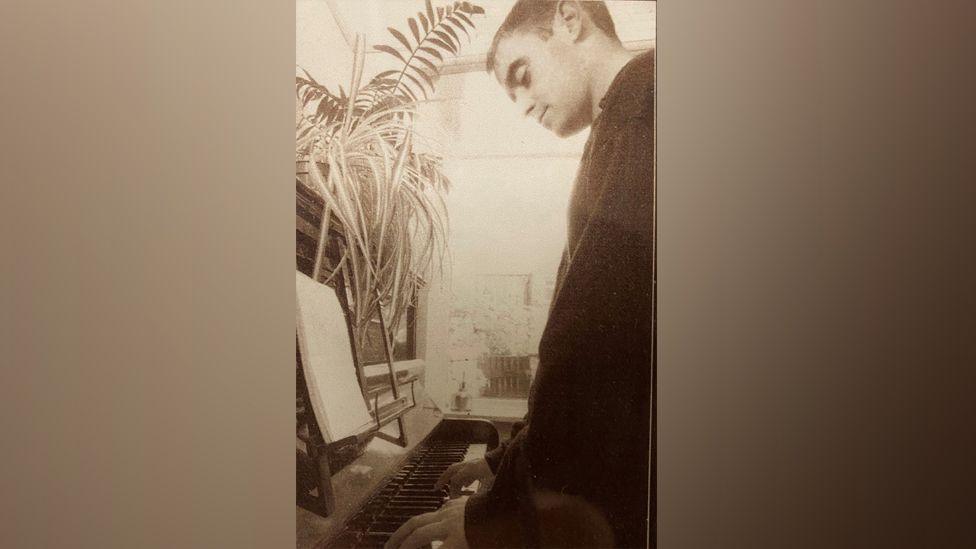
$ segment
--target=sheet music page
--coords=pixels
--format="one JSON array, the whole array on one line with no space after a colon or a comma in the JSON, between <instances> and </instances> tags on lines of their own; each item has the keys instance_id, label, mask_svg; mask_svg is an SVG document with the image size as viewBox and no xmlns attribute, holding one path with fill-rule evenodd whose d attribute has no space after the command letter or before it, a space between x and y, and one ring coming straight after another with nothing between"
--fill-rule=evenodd
<instances>
[{"instance_id":1,"label":"sheet music page","mask_svg":"<svg viewBox=\"0 0 976 549\"><path fill-rule=\"evenodd\" d=\"M303 366L313 410L327 442L333 441L362 432L373 423L369 414L357 380L348 331L343 313L334 289L315 282L303 273L296 271L297 325Z\"/></svg>"}]
</instances>

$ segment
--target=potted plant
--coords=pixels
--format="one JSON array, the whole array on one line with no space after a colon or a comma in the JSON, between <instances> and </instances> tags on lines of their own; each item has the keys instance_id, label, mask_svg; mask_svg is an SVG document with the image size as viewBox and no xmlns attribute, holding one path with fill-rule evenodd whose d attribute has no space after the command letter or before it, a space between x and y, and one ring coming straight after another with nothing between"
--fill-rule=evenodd
<instances>
[{"instance_id":1,"label":"potted plant","mask_svg":"<svg viewBox=\"0 0 976 549\"><path fill-rule=\"evenodd\" d=\"M299 110L296 127L296 156L298 171L307 171L310 187L322 197L325 203L314 277L333 277L344 270L351 297L349 303L350 320L358 342L364 342L371 319L383 318L385 343L391 361L393 334L430 268L442 266L449 222L443 198L449 187L438 155L417 150L414 128L418 105L433 93L445 57L457 55L462 43L461 34L469 36L475 26L471 16L485 13L481 7L464 1L435 8L425 0L425 10L407 20L408 31L387 29L403 51L382 43L373 47L397 60L398 69L384 71L362 82L365 52L363 36L357 36L353 54L354 66L348 93L340 86L336 94L306 72L295 78ZM340 229L345 245L337 266L324 273L320 259L331 219Z\"/></svg>"}]
</instances>

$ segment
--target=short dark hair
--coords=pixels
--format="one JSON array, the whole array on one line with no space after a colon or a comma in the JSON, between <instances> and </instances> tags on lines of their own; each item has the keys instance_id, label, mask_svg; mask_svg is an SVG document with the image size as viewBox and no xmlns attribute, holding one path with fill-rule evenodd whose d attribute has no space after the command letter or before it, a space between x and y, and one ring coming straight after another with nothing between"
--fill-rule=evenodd
<instances>
[{"instance_id":1,"label":"short dark hair","mask_svg":"<svg viewBox=\"0 0 976 549\"><path fill-rule=\"evenodd\" d=\"M552 34L552 22L558 5L561 0L518 0L496 33L487 54L486 71L493 72L498 45L502 39L509 37L522 30L533 32L547 40ZM598 29L612 39L619 41L612 18L603 0L580 0L583 8Z\"/></svg>"}]
</instances>

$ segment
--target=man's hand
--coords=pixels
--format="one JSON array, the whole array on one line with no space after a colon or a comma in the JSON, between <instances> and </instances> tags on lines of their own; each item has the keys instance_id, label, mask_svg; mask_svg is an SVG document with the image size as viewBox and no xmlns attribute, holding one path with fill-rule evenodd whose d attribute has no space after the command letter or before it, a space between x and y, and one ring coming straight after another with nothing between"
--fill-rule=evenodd
<instances>
[{"instance_id":1,"label":"man's hand","mask_svg":"<svg viewBox=\"0 0 976 549\"><path fill-rule=\"evenodd\" d=\"M464 528L464 514L467 497L449 501L437 511L412 517L395 532L385 545L383 549L418 549L428 545L435 541L441 541L440 549L468 549Z\"/></svg>"},{"instance_id":2,"label":"man's hand","mask_svg":"<svg viewBox=\"0 0 976 549\"><path fill-rule=\"evenodd\" d=\"M457 498L460 494L463 487L477 480L484 480L490 478L493 474L487 462L484 458L477 458L475 459L453 464L449 466L439 478L435 484L435 489L439 490L446 485L450 485L450 498Z\"/></svg>"}]
</instances>

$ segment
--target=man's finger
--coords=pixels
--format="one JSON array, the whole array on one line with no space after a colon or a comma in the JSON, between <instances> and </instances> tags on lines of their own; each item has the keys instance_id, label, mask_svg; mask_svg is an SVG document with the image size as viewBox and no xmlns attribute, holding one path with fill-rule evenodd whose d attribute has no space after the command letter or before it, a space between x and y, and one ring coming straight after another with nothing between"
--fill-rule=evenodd
<instances>
[{"instance_id":1,"label":"man's finger","mask_svg":"<svg viewBox=\"0 0 976 549\"><path fill-rule=\"evenodd\" d=\"M402 525L397 530L391 537L384 546L387 549L396 549L402 542L406 538L416 530L429 524L437 521L438 517L437 511L419 515L412 517Z\"/></svg>"},{"instance_id":2,"label":"man's finger","mask_svg":"<svg viewBox=\"0 0 976 549\"><path fill-rule=\"evenodd\" d=\"M454 475L454 473L459 465L455 464L452 464L442 473L436 482L434 488L438 490L444 487Z\"/></svg>"},{"instance_id":3,"label":"man's finger","mask_svg":"<svg viewBox=\"0 0 976 549\"><path fill-rule=\"evenodd\" d=\"M444 522L436 522L417 529L412 532L403 542L398 549L419 549L430 544L436 540L443 540L446 536L446 530Z\"/></svg>"}]
</instances>

